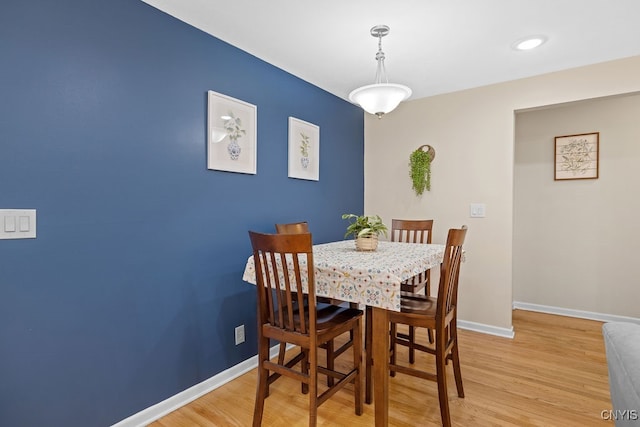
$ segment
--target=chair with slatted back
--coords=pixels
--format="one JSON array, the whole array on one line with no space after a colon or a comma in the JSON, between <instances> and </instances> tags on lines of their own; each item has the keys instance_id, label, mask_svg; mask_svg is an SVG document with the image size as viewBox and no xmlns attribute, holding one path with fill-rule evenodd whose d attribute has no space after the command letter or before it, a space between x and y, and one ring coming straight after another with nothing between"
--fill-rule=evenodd
<instances>
[{"instance_id":1,"label":"chair with slatted back","mask_svg":"<svg viewBox=\"0 0 640 427\"><path fill-rule=\"evenodd\" d=\"M433 220L410 220L392 219L391 241L414 243L432 244L432 238ZM426 295L430 295L430 270L427 270L402 283L402 291L416 293L426 289Z\"/></svg>"},{"instance_id":2,"label":"chair with slatted back","mask_svg":"<svg viewBox=\"0 0 640 427\"><path fill-rule=\"evenodd\" d=\"M397 242L415 243L428 244L432 243L432 238L433 220L412 220L392 219L392 223L390 240ZM430 269L404 281L401 285L401 291L405 293L422 293L426 295L430 295ZM392 325L390 333L400 339L392 341L396 344L405 345L409 347L409 363L415 363L415 328L411 326L408 327L408 333L406 334L397 331L396 325ZM366 402L370 404L372 400L371 391L372 358L366 357ZM371 348L372 342L371 307L367 306L366 309L365 344L365 348ZM429 342L433 344L433 335L431 330L427 331ZM395 348L391 348L394 355L395 353ZM395 372L391 372L391 376L395 376Z\"/></svg>"},{"instance_id":3,"label":"chair with slatted back","mask_svg":"<svg viewBox=\"0 0 640 427\"><path fill-rule=\"evenodd\" d=\"M329 369L334 369L334 362L336 358L347 350L353 343L353 336L349 336L351 338L338 348L336 350L333 340L321 346L326 349L327 367ZM302 222L290 223L275 224L276 232L279 234L293 234L306 233L310 232L307 221L300 221ZM335 300L324 297L317 297L317 302L338 305L343 304L343 301ZM286 343L280 343L279 352L279 362L283 364L286 350ZM358 309L358 303L349 303L350 307L353 308ZM328 377L327 380L330 387L334 382L332 377Z\"/></svg>"},{"instance_id":4,"label":"chair with slatted back","mask_svg":"<svg viewBox=\"0 0 640 427\"><path fill-rule=\"evenodd\" d=\"M309 229L308 224L305 220L301 222L281 224L275 224L276 232L279 234L291 234L310 233ZM280 342L279 349L279 356L278 363L282 364L284 363L287 344L286 342ZM321 299L316 299L319 301Z\"/></svg>"},{"instance_id":5,"label":"chair with slatted back","mask_svg":"<svg viewBox=\"0 0 640 427\"><path fill-rule=\"evenodd\" d=\"M356 414L361 415L363 407L361 383L362 334L361 327L362 311L355 309L327 304L316 303L314 269L306 266L314 266L311 233L297 234L263 234L250 231L256 275L258 331L258 383L253 420L253 426L261 426L264 409L264 402L269 393L269 385L282 376L288 376L307 385L309 393L309 426L316 426L318 407L339 390L351 383L353 388ZM320 345L332 340L345 332L352 332L354 337L353 354L353 368L347 372L340 372L320 366L318 362L318 349ZM269 345L270 339L299 346L302 350L302 370L295 370L292 366L272 362L269 358ZM334 385L319 393L318 374L337 379Z\"/></svg>"},{"instance_id":6,"label":"chair with slatted back","mask_svg":"<svg viewBox=\"0 0 640 427\"><path fill-rule=\"evenodd\" d=\"M275 224L276 232L279 234L293 234L308 233L310 232L308 222L304 221L300 221L302 222L291 223Z\"/></svg>"},{"instance_id":7,"label":"chair with slatted back","mask_svg":"<svg viewBox=\"0 0 640 427\"><path fill-rule=\"evenodd\" d=\"M408 293L404 294L401 299L401 311L389 311L389 320L392 325L402 324L419 328L427 328L435 331L435 344L431 346L415 345L416 350L426 352L435 356L436 373L417 369L416 365L407 366L397 363L392 349L389 367L390 372L402 373L437 382L441 417L443 426L451 426L445 367L448 361L452 362L458 396L464 398L464 393L460 367L457 331L457 299L460 268L463 252L463 245L467 230L465 225L460 229L449 229L444 256L440 271L440 279L437 297ZM391 334L391 349L395 348L393 341L398 338Z\"/></svg>"},{"instance_id":8,"label":"chair with slatted back","mask_svg":"<svg viewBox=\"0 0 640 427\"><path fill-rule=\"evenodd\" d=\"M433 220L412 220L392 219L391 241L431 244L432 240ZM421 293L428 296L431 295L430 270L426 270L400 284L402 292ZM409 359L410 363L414 363L415 359L415 332L414 328L410 326L407 334L398 333L395 329L390 330L392 334L397 334L402 340L395 341L399 344L406 345L409 347ZM433 335L430 329L427 333L430 344L433 343Z\"/></svg>"}]
</instances>

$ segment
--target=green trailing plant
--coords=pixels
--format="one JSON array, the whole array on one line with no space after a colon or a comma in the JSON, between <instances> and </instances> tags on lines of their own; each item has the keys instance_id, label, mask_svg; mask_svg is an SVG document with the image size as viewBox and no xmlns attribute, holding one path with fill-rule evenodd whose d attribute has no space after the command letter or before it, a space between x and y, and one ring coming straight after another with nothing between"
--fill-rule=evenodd
<instances>
[{"instance_id":1,"label":"green trailing plant","mask_svg":"<svg viewBox=\"0 0 640 427\"><path fill-rule=\"evenodd\" d=\"M351 221L346 230L345 238L351 235L355 237L368 237L381 234L387 235L387 226L382 221L381 217L377 215L371 216L348 214L343 214L341 219L349 220Z\"/></svg>"},{"instance_id":2,"label":"green trailing plant","mask_svg":"<svg viewBox=\"0 0 640 427\"><path fill-rule=\"evenodd\" d=\"M430 169L431 163L431 157L429 153L419 148L411 153L409 165L410 167L410 177L412 181L412 187L417 195L421 195L425 189L430 192L430 185L431 173Z\"/></svg>"}]
</instances>

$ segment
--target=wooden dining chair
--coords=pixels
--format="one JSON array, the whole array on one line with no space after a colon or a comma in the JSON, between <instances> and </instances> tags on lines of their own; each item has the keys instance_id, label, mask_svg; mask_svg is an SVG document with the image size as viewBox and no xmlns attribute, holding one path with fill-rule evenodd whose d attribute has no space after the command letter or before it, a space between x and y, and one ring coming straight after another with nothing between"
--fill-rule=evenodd
<instances>
[{"instance_id":1,"label":"wooden dining chair","mask_svg":"<svg viewBox=\"0 0 640 427\"><path fill-rule=\"evenodd\" d=\"M328 304L316 303L314 269L305 266L313 266L312 237L310 233L298 234L263 234L250 231L256 275L258 331L258 384L252 426L261 426L264 409L264 402L269 392L269 385L282 376L287 376L303 383L309 393L309 426L316 426L318 407L339 390L349 384L353 384L356 415L361 415L363 409L361 379L362 340L361 321L363 314L360 310ZM352 332L354 337L353 354L353 368L347 372L340 372L321 366L318 362L318 347L346 332ZM296 370L289 364L273 363L269 358L269 339L300 346L302 350L302 370ZM318 374L329 376L337 380L334 385L319 393Z\"/></svg>"},{"instance_id":2,"label":"wooden dining chair","mask_svg":"<svg viewBox=\"0 0 640 427\"><path fill-rule=\"evenodd\" d=\"M275 224L276 232L279 234L292 234L309 233L310 231L308 224L305 220L300 222L290 223L283 223Z\"/></svg>"},{"instance_id":3,"label":"wooden dining chair","mask_svg":"<svg viewBox=\"0 0 640 427\"><path fill-rule=\"evenodd\" d=\"M447 427L451 425L448 398L445 366L450 359L452 363L458 396L464 398L464 393L460 367L457 333L457 297L460 267L463 253L463 245L467 230L465 225L460 229L449 229L444 256L440 271L440 279L437 297L417 294L404 294L401 299L401 311L389 311L389 320L391 324L402 324L412 326L416 328L428 328L435 331L435 343L433 347L416 344L415 348L420 351L426 352L435 356L436 373L420 370L413 366L406 366L397 364L395 350L390 352L389 370L430 380L437 382L442 425ZM393 341L400 339L391 334L391 348L395 349Z\"/></svg>"},{"instance_id":4,"label":"wooden dining chair","mask_svg":"<svg viewBox=\"0 0 640 427\"><path fill-rule=\"evenodd\" d=\"M432 240L433 220L412 220L392 219L391 241L431 244ZM430 269L420 273L405 281L401 285L401 292L422 293L427 296L431 295ZM409 362L413 364L415 361L415 328L409 325L408 334L399 333L394 329L391 330L391 334L397 334L402 340L396 342L399 344L407 344L409 348ZM433 334L431 330L427 330L427 334L430 343L433 343Z\"/></svg>"},{"instance_id":5,"label":"wooden dining chair","mask_svg":"<svg viewBox=\"0 0 640 427\"><path fill-rule=\"evenodd\" d=\"M412 220L392 219L391 241L411 243L417 243L432 244L432 238L433 220ZM409 279L402 283L402 291L416 293L426 289L426 295L430 295L430 269Z\"/></svg>"},{"instance_id":6,"label":"wooden dining chair","mask_svg":"<svg viewBox=\"0 0 640 427\"><path fill-rule=\"evenodd\" d=\"M353 334L351 334L349 339L336 350L334 343L334 339L320 346L326 350L327 369L334 369L335 363L335 359L353 345ZM308 233L310 232L307 221L300 221L302 222L290 223L283 223L275 224L276 232L279 234L291 234ZM315 301L322 303L340 305L345 302L342 301L324 297L317 297ZM281 342L279 349L279 363L283 363L285 358L286 348L286 343ZM328 386L332 386L334 382L334 378L329 376L327 379ZM351 303L348 305L352 308L358 309L359 308L357 303Z\"/></svg>"},{"instance_id":7,"label":"wooden dining chair","mask_svg":"<svg viewBox=\"0 0 640 427\"><path fill-rule=\"evenodd\" d=\"M433 220L414 220L392 219L392 224L390 236L391 241L397 242L430 244L432 241ZM427 295L431 295L430 290L430 270L427 270L401 283L401 292L420 293ZM415 361L415 328L409 325L407 334L402 333L397 331L396 325L391 324L390 334L396 336L401 339L392 341L393 345L399 344L409 346L409 362L413 364ZM367 350L371 349L372 343L372 307L366 306L365 331L365 347ZM372 399L371 391L372 359L367 352L366 363L366 372L365 376L366 382L366 392L365 399L366 403L371 403ZM431 330L427 331L429 343L433 343L433 335ZM391 376L395 376L395 372L390 372ZM396 348L391 348L394 353Z\"/></svg>"}]
</instances>

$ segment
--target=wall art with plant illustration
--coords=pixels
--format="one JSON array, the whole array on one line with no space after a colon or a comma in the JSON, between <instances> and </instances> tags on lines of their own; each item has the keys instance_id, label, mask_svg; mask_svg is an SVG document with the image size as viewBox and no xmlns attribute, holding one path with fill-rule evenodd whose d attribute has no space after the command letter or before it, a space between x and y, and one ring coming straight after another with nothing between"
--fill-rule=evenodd
<instances>
[{"instance_id":1,"label":"wall art with plant illustration","mask_svg":"<svg viewBox=\"0 0 640 427\"><path fill-rule=\"evenodd\" d=\"M207 149L207 169L252 174L256 174L257 158L257 132L256 128L257 118L257 106L242 101L213 91L208 91Z\"/></svg>"},{"instance_id":2,"label":"wall art with plant illustration","mask_svg":"<svg viewBox=\"0 0 640 427\"><path fill-rule=\"evenodd\" d=\"M319 146L320 138L318 126L293 117L289 117L288 150L288 177L292 178L319 181Z\"/></svg>"},{"instance_id":3,"label":"wall art with plant illustration","mask_svg":"<svg viewBox=\"0 0 640 427\"><path fill-rule=\"evenodd\" d=\"M555 137L555 180L597 179L599 174L599 132L571 135Z\"/></svg>"}]
</instances>

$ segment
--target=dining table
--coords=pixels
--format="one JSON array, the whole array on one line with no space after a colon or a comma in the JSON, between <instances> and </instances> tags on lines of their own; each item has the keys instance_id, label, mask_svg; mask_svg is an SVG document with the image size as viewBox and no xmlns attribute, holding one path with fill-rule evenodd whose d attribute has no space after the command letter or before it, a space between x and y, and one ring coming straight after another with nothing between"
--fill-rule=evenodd
<instances>
[{"instance_id":1,"label":"dining table","mask_svg":"<svg viewBox=\"0 0 640 427\"><path fill-rule=\"evenodd\" d=\"M315 295L361 304L367 307L367 314L371 314L371 329L373 337L387 337L389 333L388 311L399 311L401 304L401 283L417 274L440 265L443 259L445 247L439 244L405 243L380 240L375 251L358 251L353 240L345 240L326 243L314 244L312 248L315 278ZM388 339L374 339L365 346L365 352L371 352L373 360L373 400L376 426L387 426L389 422L388 402L389 398L389 377L388 372L389 354ZM254 260L251 255L247 261L243 275L243 280L256 285ZM305 272L308 266L302 262L301 273L306 276ZM367 381L371 380L367 372Z\"/></svg>"}]
</instances>

